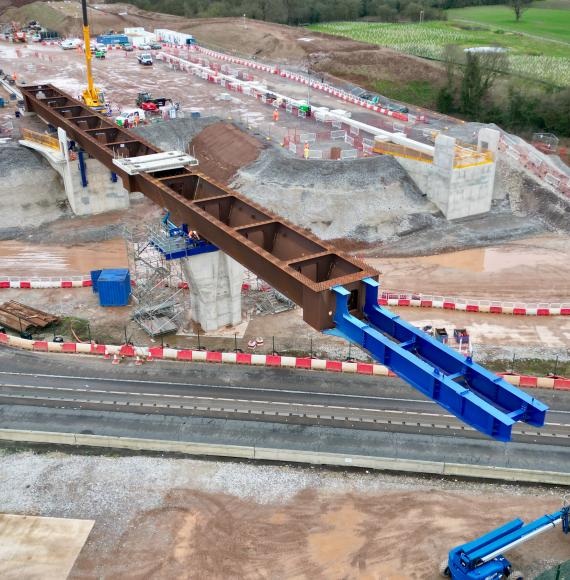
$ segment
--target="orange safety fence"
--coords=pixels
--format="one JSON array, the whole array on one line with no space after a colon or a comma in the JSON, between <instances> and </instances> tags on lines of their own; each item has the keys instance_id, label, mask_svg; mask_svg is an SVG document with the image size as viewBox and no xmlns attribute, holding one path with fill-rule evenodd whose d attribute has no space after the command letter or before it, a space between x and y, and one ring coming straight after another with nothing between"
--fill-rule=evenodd
<instances>
[{"instance_id":1,"label":"orange safety fence","mask_svg":"<svg viewBox=\"0 0 570 580\"><path fill-rule=\"evenodd\" d=\"M22 139L28 141L34 142L59 151L60 149L60 143L58 139L45 134L34 131L27 129L22 129Z\"/></svg>"}]
</instances>

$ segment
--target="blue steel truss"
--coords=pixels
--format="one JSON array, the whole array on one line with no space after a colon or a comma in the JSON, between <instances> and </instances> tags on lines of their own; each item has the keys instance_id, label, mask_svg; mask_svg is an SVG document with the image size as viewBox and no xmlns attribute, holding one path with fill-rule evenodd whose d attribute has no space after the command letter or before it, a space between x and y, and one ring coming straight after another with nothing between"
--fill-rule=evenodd
<instances>
[{"instance_id":1,"label":"blue steel truss","mask_svg":"<svg viewBox=\"0 0 570 580\"><path fill-rule=\"evenodd\" d=\"M339 285L332 289L336 297L335 328L329 332L343 337L367 350L375 360L391 369L398 376L463 421L483 433L499 441L510 441L512 425L519 420L538 427L543 426L548 407L466 357L439 342L419 329L404 321L397 315L378 305L378 282L371 279L364 279L366 290L364 313L366 320L360 320L348 312L349 291Z\"/></svg>"}]
</instances>

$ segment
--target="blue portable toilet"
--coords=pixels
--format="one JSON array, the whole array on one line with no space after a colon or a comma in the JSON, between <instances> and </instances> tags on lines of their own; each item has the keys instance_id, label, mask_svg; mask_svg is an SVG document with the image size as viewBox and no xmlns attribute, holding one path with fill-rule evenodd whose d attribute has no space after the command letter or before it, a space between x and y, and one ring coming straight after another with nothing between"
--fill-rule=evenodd
<instances>
[{"instance_id":1,"label":"blue portable toilet","mask_svg":"<svg viewBox=\"0 0 570 580\"><path fill-rule=\"evenodd\" d=\"M105 270L99 270L91 271L91 278L94 292L98 293L100 305L104 307L115 307L128 305L131 289L131 283L129 269L107 269Z\"/></svg>"}]
</instances>

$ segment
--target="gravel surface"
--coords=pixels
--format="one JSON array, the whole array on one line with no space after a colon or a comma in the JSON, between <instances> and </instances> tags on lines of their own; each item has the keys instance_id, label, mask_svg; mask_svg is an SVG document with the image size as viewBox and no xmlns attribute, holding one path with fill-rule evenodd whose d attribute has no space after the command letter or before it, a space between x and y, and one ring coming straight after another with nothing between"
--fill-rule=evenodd
<instances>
[{"instance_id":1,"label":"gravel surface","mask_svg":"<svg viewBox=\"0 0 570 580\"><path fill-rule=\"evenodd\" d=\"M434 578L437 563L450 547L512 517L533 517L557 508L562 494L562 489L493 484L394 475L365 471L347 471L283 465L279 466L180 458L87 456L50 452L38 454L28 451L1 450L0 455L0 512L59 517L95 519L95 526L70 578L145 577L180 577L181 572L171 566L189 566L195 571L187 578L228 577L225 567L230 564L237 578L256 578L261 571L273 578L302 577L325 578L335 577L358 578L357 572L364 564L375 578ZM532 547L513 554L527 572L543 571L547 564L561 561L566 546L561 534L552 534L548 544L540 540ZM422 534L396 524L403 517L422 523ZM403 563L403 555L417 553L409 563ZM273 569L281 561L285 567L281 572ZM466 517L464 506L469 505L471 516ZM434 534L440 539L437 546L431 541ZM312 573L312 566L319 566L320 573ZM159 561L160 571L150 569ZM389 530L401 529L395 536Z\"/></svg>"}]
</instances>

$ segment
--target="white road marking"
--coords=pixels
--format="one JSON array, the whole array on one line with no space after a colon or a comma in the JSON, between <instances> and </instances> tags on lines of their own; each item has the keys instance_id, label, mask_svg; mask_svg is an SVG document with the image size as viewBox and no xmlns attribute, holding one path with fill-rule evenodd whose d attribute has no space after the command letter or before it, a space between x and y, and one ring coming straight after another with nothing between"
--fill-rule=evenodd
<instances>
[{"instance_id":1,"label":"white road marking","mask_svg":"<svg viewBox=\"0 0 570 580\"><path fill-rule=\"evenodd\" d=\"M297 390L277 389L266 389L255 387L246 387L227 385L216 385L193 383L184 383L160 381L149 381L133 379L119 379L104 377L80 377L65 375L59 375L41 374L0 371L0 375L20 376L24 377L29 376L36 378L53 378L81 380L89 380L107 382L129 383L183 387L194 387L224 389L264 392L275 392L291 394L301 394L333 397L334 396L352 398L358 398L393 401L399 402L424 403L436 405L434 401L416 399L402 398L380 397L375 396L329 393Z\"/></svg>"},{"instance_id":2,"label":"white road marking","mask_svg":"<svg viewBox=\"0 0 570 580\"><path fill-rule=\"evenodd\" d=\"M331 406L309 403L257 400L251 400L184 395L146 393L114 391L77 389L65 387L57 387L9 384L5 384L0 386L11 388L36 389L55 391L68 391L86 393L127 395L132 396L164 398L208 400L208 401L255 404L266 405L279 405L291 407L307 407L330 410L351 411L374 413L381 413L401 415L422 416L426 416L449 419L455 419L454 415L395 410L391 410L353 407ZM568 424L554 423L545 423L545 426L554 427L568 427ZM3 395L12 398L18 398L18 395ZM22 395L21 398L31 398L27 395ZM87 399L81 402L90 402ZM79 401L76 398L71 400Z\"/></svg>"},{"instance_id":3,"label":"white road marking","mask_svg":"<svg viewBox=\"0 0 570 580\"><path fill-rule=\"evenodd\" d=\"M453 418L453 415L433 414L409 411L375 409L354 407L329 406L322 404L259 400L250 400L201 396L164 394L114 391L96 390L87 390L79 388L40 386L12 384L2 384L0 387L55 391L65 391L100 394L115 394L123 396L134 396L164 398L189 399L232 402L232 403L239 402L250 404L264 404L303 407L310 407L326 409L352 410L359 411L415 415L427 415L437 417Z\"/></svg>"}]
</instances>

